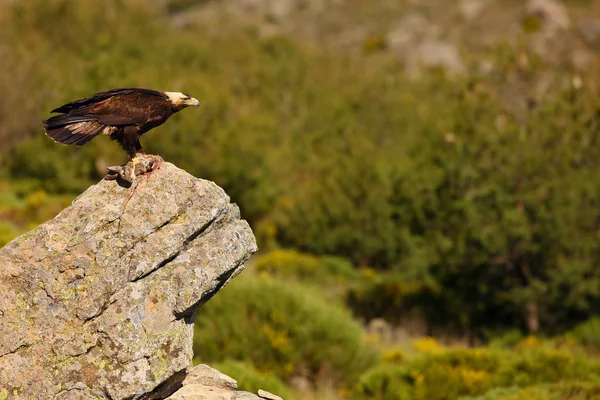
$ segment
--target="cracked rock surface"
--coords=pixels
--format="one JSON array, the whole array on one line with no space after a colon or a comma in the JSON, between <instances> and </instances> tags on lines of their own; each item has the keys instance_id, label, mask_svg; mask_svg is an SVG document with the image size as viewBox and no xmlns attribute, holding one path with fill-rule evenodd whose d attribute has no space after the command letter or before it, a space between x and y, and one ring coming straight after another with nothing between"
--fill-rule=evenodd
<instances>
[{"instance_id":1,"label":"cracked rock surface","mask_svg":"<svg viewBox=\"0 0 600 400\"><path fill-rule=\"evenodd\" d=\"M165 398L180 387L192 362L193 312L243 269L243 263L257 248L252 231L222 189L212 182L198 179L169 163L161 163L159 168L137 180L129 189L105 180L91 187L52 220L15 239L0 250L0 398L79 399L146 399Z\"/></svg>"}]
</instances>

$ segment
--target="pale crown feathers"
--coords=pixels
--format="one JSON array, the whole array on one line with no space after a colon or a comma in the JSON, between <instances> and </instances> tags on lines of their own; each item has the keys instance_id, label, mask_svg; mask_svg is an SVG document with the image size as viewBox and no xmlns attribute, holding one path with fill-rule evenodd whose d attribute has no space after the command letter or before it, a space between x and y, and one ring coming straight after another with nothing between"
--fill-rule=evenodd
<instances>
[{"instance_id":1,"label":"pale crown feathers","mask_svg":"<svg viewBox=\"0 0 600 400\"><path fill-rule=\"evenodd\" d=\"M190 96L180 92L163 92L169 99L173 105L178 106L200 106L200 102L196 99Z\"/></svg>"}]
</instances>

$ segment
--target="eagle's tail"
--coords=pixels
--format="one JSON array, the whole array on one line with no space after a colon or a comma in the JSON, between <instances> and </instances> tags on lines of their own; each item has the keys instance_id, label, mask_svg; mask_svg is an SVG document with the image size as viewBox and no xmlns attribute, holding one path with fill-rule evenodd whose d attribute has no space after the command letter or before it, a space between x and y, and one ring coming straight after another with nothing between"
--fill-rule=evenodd
<instances>
[{"instance_id":1,"label":"eagle's tail","mask_svg":"<svg viewBox=\"0 0 600 400\"><path fill-rule=\"evenodd\" d=\"M43 127L46 134L56 142L67 145L74 144L80 146L86 143L102 132L107 127L97 121L85 117L71 116L65 114L53 117L43 122Z\"/></svg>"}]
</instances>

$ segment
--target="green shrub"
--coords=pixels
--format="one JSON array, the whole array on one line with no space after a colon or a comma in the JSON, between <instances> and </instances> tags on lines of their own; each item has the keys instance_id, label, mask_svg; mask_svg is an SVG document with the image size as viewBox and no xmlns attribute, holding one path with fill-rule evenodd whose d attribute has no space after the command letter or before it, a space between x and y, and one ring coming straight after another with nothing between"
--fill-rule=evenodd
<instances>
[{"instance_id":1,"label":"green shrub","mask_svg":"<svg viewBox=\"0 0 600 400\"><path fill-rule=\"evenodd\" d=\"M236 380L238 384L238 389L255 393L260 389L265 390L285 398L287 397L287 390L285 386L276 376L271 373L259 371L250 364L238 361L230 360L226 360L213 365L214 368Z\"/></svg>"},{"instance_id":2,"label":"green shrub","mask_svg":"<svg viewBox=\"0 0 600 400\"><path fill-rule=\"evenodd\" d=\"M413 385L416 397L420 399L437 399L456 398L462 395L477 394L487 391L492 385L492 378L500 363L500 357L497 353L484 349L457 349L439 353L431 353L412 362L408 367L411 375L415 377Z\"/></svg>"},{"instance_id":3,"label":"green shrub","mask_svg":"<svg viewBox=\"0 0 600 400\"><path fill-rule=\"evenodd\" d=\"M167 8L171 13L181 12L199 5L202 5L213 0L168 0L166 3Z\"/></svg>"},{"instance_id":4,"label":"green shrub","mask_svg":"<svg viewBox=\"0 0 600 400\"><path fill-rule=\"evenodd\" d=\"M194 347L196 360L209 363L230 359L249 361L262 371L270 371L283 379L298 375L314 380L319 376L326 375L335 382L346 383L353 382L361 373L374 364L377 358L376 352L364 343L362 329L343 308L328 303L310 291L298 285L269 279L243 276L234 281L217 296L199 310L195 328Z\"/></svg>"},{"instance_id":5,"label":"green shrub","mask_svg":"<svg viewBox=\"0 0 600 400\"><path fill-rule=\"evenodd\" d=\"M470 348L468 349L451 349L441 353L437 353L425 359L424 358L425 364L438 364L436 363L446 364L453 367L467 367L474 370L484 371L491 374L497 371L502 361L502 354L486 348Z\"/></svg>"},{"instance_id":6,"label":"green shrub","mask_svg":"<svg viewBox=\"0 0 600 400\"><path fill-rule=\"evenodd\" d=\"M435 314L437 307L438 289L431 281L413 280L408 280L395 273L375 273L366 269L362 278L351 285L346 297L346 301L355 314L367 320L381 317L391 322L401 322L403 317L415 310L419 310L426 315L431 312Z\"/></svg>"},{"instance_id":7,"label":"green shrub","mask_svg":"<svg viewBox=\"0 0 600 400\"><path fill-rule=\"evenodd\" d=\"M4 182L0 181L0 247L7 243L18 235L31 228L56 216L61 210L69 205L72 200L70 195L50 195L46 192L40 189L34 190L30 187L22 193L19 187L28 184L20 181L20 185L10 185Z\"/></svg>"},{"instance_id":8,"label":"green shrub","mask_svg":"<svg viewBox=\"0 0 600 400\"><path fill-rule=\"evenodd\" d=\"M493 336L489 341L489 346L495 348L511 348L517 344L517 343L523 339L523 334L520 330L516 329L512 329L501 333L503 334Z\"/></svg>"},{"instance_id":9,"label":"green shrub","mask_svg":"<svg viewBox=\"0 0 600 400\"><path fill-rule=\"evenodd\" d=\"M458 400L596 400L600 398L600 385L591 383L581 382L567 382L549 385L545 385L523 388L514 387L508 388L495 388L480 396L472 397L463 397Z\"/></svg>"},{"instance_id":10,"label":"green shrub","mask_svg":"<svg viewBox=\"0 0 600 400\"><path fill-rule=\"evenodd\" d=\"M91 148L83 148L75 152L61 145L58 149L53 148L54 143L45 136L22 142L17 145L11 159L11 175L18 180L35 177L28 190L42 190L52 193L76 193L84 190L92 184L97 172L94 165L94 158L91 154ZM32 154L37 155L32 158Z\"/></svg>"},{"instance_id":11,"label":"green shrub","mask_svg":"<svg viewBox=\"0 0 600 400\"><path fill-rule=\"evenodd\" d=\"M10 222L0 221L0 248L6 244L13 239L19 234L19 230L12 224Z\"/></svg>"},{"instance_id":12,"label":"green shrub","mask_svg":"<svg viewBox=\"0 0 600 400\"><path fill-rule=\"evenodd\" d=\"M414 391L411 385L412 378L407 372L404 367L392 364L381 364L365 372L360 378L355 388L354 394L356 399L373 400L404 400L413 399Z\"/></svg>"},{"instance_id":13,"label":"green shrub","mask_svg":"<svg viewBox=\"0 0 600 400\"><path fill-rule=\"evenodd\" d=\"M494 388L482 395L473 397L462 397L458 400L505 400L508 398L518 400L520 395L524 390L523 388L515 387L510 387L506 388L502 387L500 388ZM527 391L528 395L531 396L531 391L538 391L542 390L545 395L546 391L542 389L534 388L528 388L524 391ZM537 397L533 397L534 400ZM531 397L528 398L531 399Z\"/></svg>"},{"instance_id":14,"label":"green shrub","mask_svg":"<svg viewBox=\"0 0 600 400\"><path fill-rule=\"evenodd\" d=\"M362 46L364 52L369 53L385 50L388 46L386 34L381 32L373 33L368 35L363 39Z\"/></svg>"},{"instance_id":15,"label":"green shrub","mask_svg":"<svg viewBox=\"0 0 600 400\"><path fill-rule=\"evenodd\" d=\"M587 358L573 349L554 349L541 347L522 350L466 349L454 349L427 353L419 357L407 360L399 365L393 364L378 366L363 374L355 391L357 398L429 400L448 400L468 396L480 396L478 400L505 399L525 399L526 394L535 399L549 399L546 394L583 393L595 393L600 382L599 366L600 360ZM583 384L569 383L576 380L589 383Z\"/></svg>"},{"instance_id":16,"label":"green shrub","mask_svg":"<svg viewBox=\"0 0 600 400\"><path fill-rule=\"evenodd\" d=\"M520 350L507 356L502 365L494 377L495 386L509 386L516 385L521 387L544 383L560 382L564 380L575 379L594 381L600 379L598 372L598 360L588 358L584 355L570 349L555 349L540 347L541 348Z\"/></svg>"},{"instance_id":17,"label":"green shrub","mask_svg":"<svg viewBox=\"0 0 600 400\"><path fill-rule=\"evenodd\" d=\"M600 382L591 383L589 382L581 382L573 381L550 385L550 393L556 392L560 397L557 398L560 400L596 400L600 399Z\"/></svg>"},{"instance_id":18,"label":"green shrub","mask_svg":"<svg viewBox=\"0 0 600 400\"><path fill-rule=\"evenodd\" d=\"M254 266L258 272L265 272L272 276L287 278L294 278L321 284L328 284L356 278L357 274L351 263L344 259L338 257L326 256L316 256L291 250L278 249L257 257Z\"/></svg>"},{"instance_id":19,"label":"green shrub","mask_svg":"<svg viewBox=\"0 0 600 400\"><path fill-rule=\"evenodd\" d=\"M600 317L595 317L577 326L569 332L568 336L572 338L580 344L583 345L596 347L596 348L600 349Z\"/></svg>"},{"instance_id":20,"label":"green shrub","mask_svg":"<svg viewBox=\"0 0 600 400\"><path fill-rule=\"evenodd\" d=\"M356 396L361 399L396 399L437 400L454 399L464 395L485 393L491 386L493 375L500 362L499 354L483 349L468 350L460 349L433 353L408 361L402 365L380 365L365 373L360 379L356 389Z\"/></svg>"}]
</instances>

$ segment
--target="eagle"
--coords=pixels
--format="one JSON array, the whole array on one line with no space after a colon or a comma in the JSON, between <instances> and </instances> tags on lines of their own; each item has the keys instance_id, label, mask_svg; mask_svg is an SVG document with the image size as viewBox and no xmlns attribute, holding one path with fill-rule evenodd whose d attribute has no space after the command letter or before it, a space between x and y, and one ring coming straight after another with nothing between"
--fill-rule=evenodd
<instances>
[{"instance_id":1,"label":"eagle","mask_svg":"<svg viewBox=\"0 0 600 400\"><path fill-rule=\"evenodd\" d=\"M73 101L54 109L50 113L61 113L42 122L45 133L56 142L67 145L82 146L100 134L106 135L118 142L127 153L130 160L145 154L139 140L141 135L153 128L162 124L173 114L189 106L199 106L200 102L191 96L178 92L163 92L154 90L137 88L120 88L97 93L91 97Z\"/></svg>"}]
</instances>

